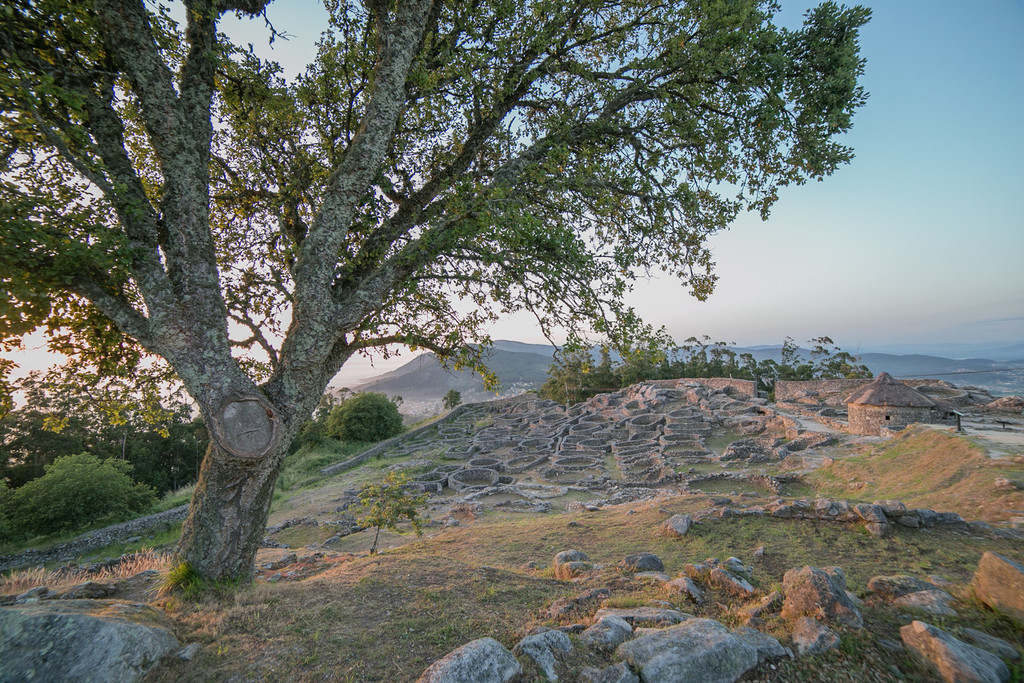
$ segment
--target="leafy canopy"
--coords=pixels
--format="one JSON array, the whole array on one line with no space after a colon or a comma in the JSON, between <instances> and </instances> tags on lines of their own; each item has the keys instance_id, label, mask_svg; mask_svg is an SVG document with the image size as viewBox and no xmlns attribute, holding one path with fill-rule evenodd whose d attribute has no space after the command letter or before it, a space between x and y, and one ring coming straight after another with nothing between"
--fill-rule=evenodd
<instances>
[{"instance_id":1,"label":"leafy canopy","mask_svg":"<svg viewBox=\"0 0 1024 683\"><path fill-rule=\"evenodd\" d=\"M419 515L419 508L423 506L428 498L427 494L414 494L407 490L408 479L405 474L392 471L380 483L367 483L361 487L358 495L360 508L365 513L356 520L364 528L376 528L370 554L376 554L380 529L394 530L402 520L409 520L418 536L422 534L422 519Z\"/></svg>"},{"instance_id":2,"label":"leafy canopy","mask_svg":"<svg viewBox=\"0 0 1024 683\"><path fill-rule=\"evenodd\" d=\"M0 103L0 343L11 345L37 325L49 329L53 346L115 372L130 373L145 352L164 357L207 414L223 396L256 383L296 424L308 417L322 388L352 354L391 343L430 348L461 363L476 363L488 323L511 312L530 311L547 333L563 325L574 339L590 330L620 340L646 331L622 300L632 278L660 268L689 283L695 296L705 298L715 285L714 265L705 241L746 209L767 215L783 187L827 176L853 156L839 140L865 99L857 36L870 11L823 2L796 31L774 25L774 0L690 0L686 2L521 0L375 2L328 0L331 19L313 64L298 78L286 80L280 68L216 33L216 21L227 10L258 16L267 4L260 0L187 0L184 25L139 0L11 0L2 6Z\"/></svg>"},{"instance_id":3,"label":"leafy canopy","mask_svg":"<svg viewBox=\"0 0 1024 683\"><path fill-rule=\"evenodd\" d=\"M327 419L327 431L329 435L344 441L372 443L398 435L403 429L402 418L395 403L386 396L378 393L362 393L344 400L337 407L333 408Z\"/></svg>"}]
</instances>

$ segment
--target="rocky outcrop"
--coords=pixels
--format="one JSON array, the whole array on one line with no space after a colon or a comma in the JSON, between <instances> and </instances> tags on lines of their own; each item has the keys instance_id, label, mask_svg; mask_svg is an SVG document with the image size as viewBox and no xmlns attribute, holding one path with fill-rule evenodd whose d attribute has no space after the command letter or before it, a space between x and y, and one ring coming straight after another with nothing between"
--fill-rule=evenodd
<instances>
[{"instance_id":1,"label":"rocky outcrop","mask_svg":"<svg viewBox=\"0 0 1024 683\"><path fill-rule=\"evenodd\" d=\"M630 638L633 633L633 629L629 622L616 615L610 614L599 619L595 623L580 634L580 640L589 646L599 650L611 651Z\"/></svg>"},{"instance_id":2,"label":"rocky outcrop","mask_svg":"<svg viewBox=\"0 0 1024 683\"><path fill-rule=\"evenodd\" d=\"M485 637L470 642L458 648L428 667L418 679L416 683L509 683L523 672L521 666L512 653L493 638Z\"/></svg>"},{"instance_id":3,"label":"rocky outcrop","mask_svg":"<svg viewBox=\"0 0 1024 683\"><path fill-rule=\"evenodd\" d=\"M0 681L111 681L128 682L138 680L164 656L179 648L179 644L163 614L146 605L105 600L53 600L42 602L30 602L0 609Z\"/></svg>"},{"instance_id":4,"label":"rocky outcrop","mask_svg":"<svg viewBox=\"0 0 1024 683\"><path fill-rule=\"evenodd\" d=\"M782 614L784 618L794 620L804 616L814 617L828 624L858 628L863 625L863 618L847 594L845 576L839 567L829 567L824 570L809 566L787 570L783 580L784 600Z\"/></svg>"},{"instance_id":5,"label":"rocky outcrop","mask_svg":"<svg viewBox=\"0 0 1024 683\"><path fill-rule=\"evenodd\" d=\"M814 617L801 617L796 621L792 635L793 645L798 655L802 656L820 654L839 647L840 637L825 624Z\"/></svg>"},{"instance_id":6,"label":"rocky outcrop","mask_svg":"<svg viewBox=\"0 0 1024 683\"><path fill-rule=\"evenodd\" d=\"M899 630L904 644L924 662L936 670L941 678L949 683L1002 683L1009 680L1010 676L1009 670L1000 658L986 651L963 642L935 626L919 621L915 621Z\"/></svg>"},{"instance_id":7,"label":"rocky outcrop","mask_svg":"<svg viewBox=\"0 0 1024 683\"><path fill-rule=\"evenodd\" d=\"M692 619L679 625L644 634L619 646L616 651L632 668L640 673L641 680L647 682L706 683L731 683L758 664L758 649L716 621L708 619Z\"/></svg>"},{"instance_id":8,"label":"rocky outcrop","mask_svg":"<svg viewBox=\"0 0 1024 683\"><path fill-rule=\"evenodd\" d=\"M1020 621L1024 621L1024 566L994 552L986 551L982 557L972 582L972 586L977 597L990 607L1013 616Z\"/></svg>"},{"instance_id":9,"label":"rocky outcrop","mask_svg":"<svg viewBox=\"0 0 1024 683\"><path fill-rule=\"evenodd\" d=\"M572 648L572 643L565 633L554 629L524 637L513 649L513 654L527 656L535 662L550 682L558 680L555 666L558 653L568 653Z\"/></svg>"}]
</instances>

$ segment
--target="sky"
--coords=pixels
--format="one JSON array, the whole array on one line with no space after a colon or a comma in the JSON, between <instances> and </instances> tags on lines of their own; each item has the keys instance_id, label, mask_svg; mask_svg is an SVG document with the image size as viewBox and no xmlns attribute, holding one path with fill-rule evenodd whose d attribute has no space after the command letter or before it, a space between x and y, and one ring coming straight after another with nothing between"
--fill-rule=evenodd
<instances>
[{"instance_id":1,"label":"sky","mask_svg":"<svg viewBox=\"0 0 1024 683\"><path fill-rule=\"evenodd\" d=\"M786 335L800 341L827 334L846 350L868 350L886 345L947 342L1024 342L1024 53L1024 0L880 0L859 3L871 7L874 15L861 34L861 51L867 62L863 83L871 95L844 141L855 149L856 158L823 182L784 190L767 223L754 214L741 215L730 230L711 239L720 282L707 302L699 302L668 276L638 283L629 300L650 323L663 326L678 340L701 335L742 345L779 344ZM226 18L221 29L242 42L249 42L294 74L311 59L326 16L317 1L283 0L271 5L268 15L277 30L292 36L268 48L264 22ZM492 328L492 338L541 343L546 341L528 317L506 320ZM352 384L409 360L405 353L395 362L352 360L335 384ZM780 24L795 26L812 2L783 0Z\"/></svg>"}]
</instances>

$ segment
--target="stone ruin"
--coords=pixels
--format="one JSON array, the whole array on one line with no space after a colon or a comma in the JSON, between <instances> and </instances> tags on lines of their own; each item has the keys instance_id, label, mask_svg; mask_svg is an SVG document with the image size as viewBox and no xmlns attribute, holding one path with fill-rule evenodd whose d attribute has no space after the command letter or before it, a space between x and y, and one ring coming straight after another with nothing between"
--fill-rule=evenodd
<instances>
[{"instance_id":1,"label":"stone ruin","mask_svg":"<svg viewBox=\"0 0 1024 683\"><path fill-rule=\"evenodd\" d=\"M431 502L438 506L459 502L480 503L516 510L545 511L551 508L550 500L574 493L596 505L603 496L611 503L653 498L664 487L679 492L698 492L702 484L723 480L743 483L771 495L780 495L783 481L758 470L734 472L695 470L775 463L831 443L830 435L802 430L797 422L770 409L764 399L746 396L731 387L713 388L681 380L673 382L642 383L568 407L529 395L466 406L442 422L388 442L373 454L384 458L413 458L394 467L410 470L411 487L440 496Z\"/></svg>"}]
</instances>

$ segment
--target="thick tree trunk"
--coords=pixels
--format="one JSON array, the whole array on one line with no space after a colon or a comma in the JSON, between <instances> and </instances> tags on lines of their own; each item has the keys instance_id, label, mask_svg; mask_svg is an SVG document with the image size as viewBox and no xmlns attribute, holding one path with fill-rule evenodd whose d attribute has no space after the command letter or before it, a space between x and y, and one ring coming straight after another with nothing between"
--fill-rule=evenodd
<instances>
[{"instance_id":1,"label":"thick tree trunk","mask_svg":"<svg viewBox=\"0 0 1024 683\"><path fill-rule=\"evenodd\" d=\"M275 451L257 460L239 459L221 449L214 438L204 461L175 555L175 562L187 562L196 573L208 579L249 581L253 578L255 557L263 538L275 483L287 450L287 442L278 445Z\"/></svg>"}]
</instances>

